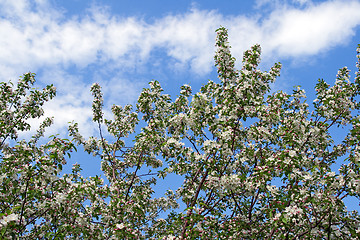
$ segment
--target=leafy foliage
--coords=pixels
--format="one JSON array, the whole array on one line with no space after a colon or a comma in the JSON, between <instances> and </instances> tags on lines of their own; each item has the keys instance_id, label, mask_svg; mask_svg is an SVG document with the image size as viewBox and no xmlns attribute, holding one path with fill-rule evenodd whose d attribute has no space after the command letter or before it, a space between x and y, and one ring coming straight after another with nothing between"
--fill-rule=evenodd
<instances>
[{"instance_id":1,"label":"leafy foliage","mask_svg":"<svg viewBox=\"0 0 360 240\"><path fill-rule=\"evenodd\" d=\"M357 211L348 212L343 201L349 195L359 200L360 186L359 168L360 144L360 123L358 98L360 87L360 73L356 72L355 81L351 83L348 68L340 69L333 87L320 79L316 85L317 97L311 107L307 104L304 90L297 86L290 95L281 91L270 94L270 85L280 74L281 63L277 63L267 72L259 71L261 48L257 44L243 54L243 67L239 70L235 70L235 58L231 55L226 28L219 28L217 32L215 61L220 81L209 81L194 95L190 86L183 85L179 95L173 102L157 81L150 82L150 87L142 91L135 106L112 106L113 119L104 119L102 110L103 104L101 88L97 83L92 86L94 122L99 125L99 137L82 138L75 122L69 128L70 140L53 137L46 145L38 142L47 127L51 125L51 119L46 119L36 134L28 141L18 140L16 132L30 129L26 119L42 116L42 103L55 95L55 87L49 86L42 91L29 89L34 82L33 74L25 74L13 91L11 83L1 83L0 146L1 151L0 178L0 235L4 238L18 237L27 238L62 239L68 237L79 239L298 239L321 239L326 238L353 239L360 235L360 218ZM66 162L65 155L76 149L76 145L82 146L85 151L101 159L101 168L108 184L99 176L85 178L80 175L80 165L74 165L72 173L60 175L63 166ZM169 189L163 197L154 197L154 187L159 179L167 179L169 173L183 177L184 183L175 192ZM331 128L347 126L348 133L341 143L335 143L330 134ZM347 161L335 173L331 169L341 157ZM135 142L129 145L125 140L135 133ZM169 213L165 219L159 217L165 212ZM179 209L179 203L184 204L186 209ZM137 131L139 125L144 127Z\"/></svg>"}]
</instances>

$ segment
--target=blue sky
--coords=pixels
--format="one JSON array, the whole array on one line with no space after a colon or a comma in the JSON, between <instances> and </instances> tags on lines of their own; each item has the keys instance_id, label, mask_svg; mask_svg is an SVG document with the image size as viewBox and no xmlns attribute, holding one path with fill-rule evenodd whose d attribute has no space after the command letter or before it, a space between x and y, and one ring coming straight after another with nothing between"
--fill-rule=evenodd
<instances>
[{"instance_id":1,"label":"blue sky","mask_svg":"<svg viewBox=\"0 0 360 240\"><path fill-rule=\"evenodd\" d=\"M74 120L79 123L81 131L86 137L96 133L96 125L91 123L91 96L89 90L92 83L100 82L105 96L105 108L108 114L111 105L135 103L140 92L153 79L158 80L167 93L175 97L181 85L190 84L195 91L209 79L216 79L213 57L215 50L215 30L221 26L228 28L232 52L240 66L243 52L255 43L259 43L263 49L261 69L266 70L279 60L283 65L282 75L273 86L273 90L283 90L290 93L294 85L301 85L306 91L309 97L309 101L313 101L314 87L319 77L333 84L338 68L348 66L355 73L356 47L360 40L360 0L343 1L279 0L230 1L206 0L189 1L151 0L99 0L95 1L79 0L0 0L0 81L17 80L18 76L29 71L37 73L38 87L53 83L58 89L57 97L45 106L46 116L55 116L55 123L48 133L52 134L57 133L66 134L68 122Z\"/></svg>"},{"instance_id":2,"label":"blue sky","mask_svg":"<svg viewBox=\"0 0 360 240\"><path fill-rule=\"evenodd\" d=\"M93 82L99 82L103 87L107 107L117 104L135 103L140 91L152 79L158 80L167 92L174 96L182 84L189 83L196 90L209 79L216 79L216 71L213 65L215 30L221 25L229 29L229 37L233 55L238 59L238 68L241 63L242 53L255 43L260 43L263 50L261 68L266 71L275 62L280 61L283 65L282 75L273 87L275 91L281 89L290 92L294 85L300 85L304 87L311 98L317 78L323 78L332 83L339 68L347 65L354 73L356 44L360 42L360 1L332 1L286 0L228 1L203 0L195 1L135 0L114 1L108 0L96 1L74 0L1 0L0 5L0 81L15 80L25 72L31 71L37 74L38 86L52 83L58 88L58 94L55 100L45 106L47 116L55 116L55 123L50 133L66 133L67 122L74 120L78 122L83 133L88 136L94 133L94 126L90 124L91 114L91 96L88 89Z\"/></svg>"}]
</instances>

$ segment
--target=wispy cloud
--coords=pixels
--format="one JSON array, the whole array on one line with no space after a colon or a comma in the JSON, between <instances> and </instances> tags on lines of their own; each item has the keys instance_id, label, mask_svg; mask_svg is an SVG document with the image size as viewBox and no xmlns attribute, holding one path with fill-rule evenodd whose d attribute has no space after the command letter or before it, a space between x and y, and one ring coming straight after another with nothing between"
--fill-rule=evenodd
<instances>
[{"instance_id":1,"label":"wispy cloud","mask_svg":"<svg viewBox=\"0 0 360 240\"><path fill-rule=\"evenodd\" d=\"M50 1L44 0L29 1L25 0L13 1L0 1L0 32L4 37L0 38L0 78L6 80L26 71L42 72L42 82L46 78L59 87L60 95L47 111L60 121L59 127L72 119L82 122L84 126L90 118L89 114L77 114L77 112L85 112L84 103L89 100L88 87L91 81L97 80L101 82L108 93L130 93L128 99L136 99L140 84L134 83L122 76L135 66L148 70L155 66L164 67L176 71L189 71L196 75L203 76L211 72L213 64L215 29L221 25L229 28L234 55L240 58L243 51L255 43L260 43L264 51L264 58L294 58L315 55L332 47L343 44L351 39L360 23L360 1L328 1L320 3L309 1L277 1L269 8L270 1L257 0L257 10L253 17L240 15L236 16L226 16L216 11L201 10L196 8L180 14L161 17L150 23L136 16L126 18L114 15L105 7L92 5L84 15L75 15L67 19L62 11L54 8ZM159 57L153 54L160 50L166 54ZM53 110L60 107L68 114ZM76 73L67 71L70 67L77 69ZM67 77L65 81L53 75ZM112 73L100 76L107 71ZM113 100L117 96L109 96Z\"/></svg>"},{"instance_id":2,"label":"wispy cloud","mask_svg":"<svg viewBox=\"0 0 360 240\"><path fill-rule=\"evenodd\" d=\"M312 4L303 9L298 9L287 6L282 7L284 8L274 10L262 26L264 35L263 37L264 43L264 47L268 48L270 52L275 52L279 57L288 56L295 57L305 55L312 55L338 45L344 44L349 41L352 36L354 36L356 27L360 25L360 2L356 1L348 1L345 5L343 1L329 1L319 4Z\"/></svg>"},{"instance_id":3,"label":"wispy cloud","mask_svg":"<svg viewBox=\"0 0 360 240\"><path fill-rule=\"evenodd\" d=\"M168 56L175 59L180 63L190 63L191 70L199 74L206 74L211 70L214 39L214 30L222 24L231 30L231 36L236 54L241 54L237 49L244 49L256 42L260 42L268 53L276 53L279 57L311 55L330 47L344 43L353 35L356 28L360 23L360 1L330 1L317 4L308 4L306 8L297 9L292 5L285 4L272 10L271 14L266 18L256 17L252 18L241 16L226 17L216 12L202 11L197 9L178 15L170 15L158 19L150 24L136 17L130 18L122 18L118 16L113 16L103 8L97 7L89 10L87 15L77 16L66 19L45 0L32 2L23 1L4 1L0 3L2 18L0 25L0 32L6 33L6 37L0 39L0 63L5 66L16 68L31 67L36 69L45 66L53 65L66 67L72 64L82 68L94 63L105 63L109 61L132 64L141 60L144 64L155 49L164 49Z\"/></svg>"}]
</instances>

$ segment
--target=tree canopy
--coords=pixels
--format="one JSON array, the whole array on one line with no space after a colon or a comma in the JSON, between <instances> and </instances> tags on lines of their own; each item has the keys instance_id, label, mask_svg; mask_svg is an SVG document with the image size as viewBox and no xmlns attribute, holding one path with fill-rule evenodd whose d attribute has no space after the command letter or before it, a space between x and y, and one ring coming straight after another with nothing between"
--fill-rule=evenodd
<instances>
[{"instance_id":1,"label":"tree canopy","mask_svg":"<svg viewBox=\"0 0 360 240\"><path fill-rule=\"evenodd\" d=\"M259 70L261 48L257 44L244 53L241 70L235 69L235 58L231 55L227 30L222 27L217 30L215 62L219 80L210 80L195 94L189 85L183 85L175 101L165 93L158 81L153 81L141 93L135 106L112 105L113 118L105 119L103 115L103 97L99 83L90 87L94 98L92 106L94 123L98 125L98 135L85 139L74 121L69 127L69 140L54 136L44 143L44 131L53 121L47 117L30 140L20 140L17 132L30 130L28 119L43 116L42 104L55 96L56 89L51 85L41 90L31 88L35 80L33 73L26 73L16 84L1 82L0 90L0 238L53 239L234 239L352 239L360 236L360 219L358 211L348 211L343 200L349 196L359 201L360 185L360 120L359 111L360 73L356 72L354 82L350 81L350 73L346 67L339 70L335 83L331 86L322 79L315 86L316 98L311 104L307 104L305 91L296 86L291 94L281 91L270 93L270 86L280 74L281 64L277 63L268 71ZM81 175L81 166L75 163L71 173L63 173L62 168L73 151L78 149L93 155L101 161L101 175L86 178ZM153 189L159 180L166 181L170 175L180 176L185 182L176 190L168 189L164 196L158 196ZM331 135L331 129L345 126L347 133L343 140L335 142ZM340 158L344 163L336 170L332 170ZM357 66L360 72L360 44ZM134 135L134 142L125 141Z\"/></svg>"}]
</instances>

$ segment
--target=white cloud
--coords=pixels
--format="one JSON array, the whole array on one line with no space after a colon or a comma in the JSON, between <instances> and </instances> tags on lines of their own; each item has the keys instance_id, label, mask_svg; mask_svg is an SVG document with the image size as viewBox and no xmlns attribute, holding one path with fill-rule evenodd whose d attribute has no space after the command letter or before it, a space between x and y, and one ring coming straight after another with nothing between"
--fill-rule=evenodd
<instances>
[{"instance_id":1,"label":"white cloud","mask_svg":"<svg viewBox=\"0 0 360 240\"><path fill-rule=\"evenodd\" d=\"M81 131L84 135L89 136L96 130L96 125L90 122L92 115L91 106L93 98L89 90L92 83L85 83L82 77L70 74L63 70L55 68L51 68L36 77L38 80L38 78L47 80L46 84L56 82L57 93L56 97L44 104L44 108L45 116L40 118L29 121L33 126L38 126L46 116L54 116L54 123L46 132L47 136L58 134L65 136L70 122L74 121L78 123ZM32 132L24 134L28 137Z\"/></svg>"},{"instance_id":2,"label":"white cloud","mask_svg":"<svg viewBox=\"0 0 360 240\"><path fill-rule=\"evenodd\" d=\"M82 69L90 64L105 63L109 61L132 64L140 59L145 64L154 50L160 48L164 49L168 56L181 63L189 63L192 71L199 74L207 74L211 69L213 60L215 29L221 25L228 27L234 48L238 57L246 48L259 41L268 53L275 53L280 57L311 55L328 48L346 42L354 33L355 28L360 24L360 1L330 1L317 4L309 4L306 8L299 9L287 4L275 8L267 18L261 18L258 14L254 17L236 16L228 17L215 12L203 11L195 9L180 15L170 15L158 19L151 24L147 23L137 17L125 18L111 15L105 8L95 7L89 10L87 15L64 19L60 12L56 12L45 0L30 4L23 0L16 3L12 1L7 1L0 3L4 17L0 25L0 32L6 33L6 37L0 39L0 63L5 66L36 69L48 65L56 66L60 65L64 67L74 64ZM304 4L309 1L293 1Z\"/></svg>"},{"instance_id":3,"label":"white cloud","mask_svg":"<svg viewBox=\"0 0 360 240\"><path fill-rule=\"evenodd\" d=\"M357 1L350 1L346 3L339 1L330 1L316 5L312 5L303 10L287 7L274 11L262 26L264 35L263 38L263 46L271 51L277 53L278 57L289 56L294 57L306 55L312 55L330 48L334 46L346 43L355 33L355 29L360 23L360 3Z\"/></svg>"},{"instance_id":4,"label":"white cloud","mask_svg":"<svg viewBox=\"0 0 360 240\"><path fill-rule=\"evenodd\" d=\"M108 98L113 101L121 96L123 100L134 101L142 83L136 84L122 76L137 65L140 69L146 65L145 70L153 68L166 68L175 71L190 71L194 74L205 75L211 71L213 64L215 29L221 25L229 28L230 39L234 56L240 60L243 51L255 43L260 43L264 51L263 59L270 57L279 59L290 57L294 58L315 55L332 47L346 43L355 33L356 27L360 25L360 1L328 1L316 4L310 1L299 0L287 1L275 1L269 12L260 8L272 3L266 0L257 1L258 10L253 17L243 16L227 16L215 11L200 10L195 8L182 14L168 15L149 23L135 16L127 18L112 15L104 6L93 6L83 15L66 19L62 12L54 8L48 0L29 1L23 0L15 1L7 0L0 2L0 32L4 37L0 38L0 78L5 81L29 70L36 72L43 71L42 82L52 83L67 94L60 94L48 108L49 115L53 114L59 123L58 127L73 118L85 125L91 117L85 109L85 103L92 104L89 95L89 83L95 80L102 82L105 91L112 95ZM65 73L68 68L74 66L79 71L72 74L85 74L91 70L92 77L85 75L77 76ZM152 54L159 50L167 54L168 58L158 59ZM111 73L100 75L107 71L115 72L114 76L108 78ZM263 17L262 12L266 13Z\"/></svg>"},{"instance_id":5,"label":"white cloud","mask_svg":"<svg viewBox=\"0 0 360 240\"><path fill-rule=\"evenodd\" d=\"M218 28L222 20L220 15L214 12L210 12L195 10L183 15L168 16L163 19L161 19L152 26L150 34L153 36L153 41L157 47L164 47L168 49L167 51L168 55L182 62L190 62L191 70L200 74L205 74L209 72L212 65L214 50L215 29Z\"/></svg>"}]
</instances>

